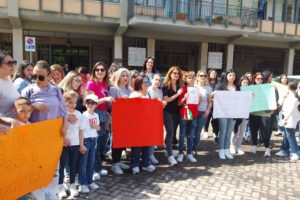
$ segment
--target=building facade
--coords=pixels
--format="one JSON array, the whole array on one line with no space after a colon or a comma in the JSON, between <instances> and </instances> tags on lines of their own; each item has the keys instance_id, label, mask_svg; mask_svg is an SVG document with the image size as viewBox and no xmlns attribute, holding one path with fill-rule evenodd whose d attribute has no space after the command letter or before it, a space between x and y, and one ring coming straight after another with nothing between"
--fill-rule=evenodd
<instances>
[{"instance_id":1,"label":"building facade","mask_svg":"<svg viewBox=\"0 0 300 200\"><path fill-rule=\"evenodd\" d=\"M131 68L139 69L141 61L147 56L155 57L158 70L163 73L172 65L177 65L186 70L193 70L213 68L218 68L219 71L234 68L238 74L260 69L271 69L276 74L300 74L300 27L298 27L299 17L300 0L0 0L0 48L12 53L16 60L30 59L30 54L24 50L24 37L31 36L36 38L36 51L31 54L32 62L43 59L51 63L68 64L73 67L81 65L91 67L96 61L100 60L109 64L113 61L118 61Z\"/></svg>"}]
</instances>

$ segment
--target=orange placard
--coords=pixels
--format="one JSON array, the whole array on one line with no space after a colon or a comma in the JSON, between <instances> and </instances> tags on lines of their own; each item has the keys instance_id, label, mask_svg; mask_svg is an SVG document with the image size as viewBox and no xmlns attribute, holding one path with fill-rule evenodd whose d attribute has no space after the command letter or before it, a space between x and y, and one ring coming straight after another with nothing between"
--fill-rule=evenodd
<instances>
[{"instance_id":1,"label":"orange placard","mask_svg":"<svg viewBox=\"0 0 300 200\"><path fill-rule=\"evenodd\" d=\"M113 103L112 108L112 129L113 143L112 141L113 148L131 147L152 146L163 146L163 106L161 102L157 100L144 99L140 98L134 98L132 99L117 99L115 103Z\"/></svg>"},{"instance_id":2,"label":"orange placard","mask_svg":"<svg viewBox=\"0 0 300 200\"><path fill-rule=\"evenodd\" d=\"M61 154L63 142L60 132L62 125L62 119L56 119L30 124L12 129L8 134L0 137L0 200L14 200L19 197L30 192L47 185L51 182Z\"/></svg>"}]
</instances>

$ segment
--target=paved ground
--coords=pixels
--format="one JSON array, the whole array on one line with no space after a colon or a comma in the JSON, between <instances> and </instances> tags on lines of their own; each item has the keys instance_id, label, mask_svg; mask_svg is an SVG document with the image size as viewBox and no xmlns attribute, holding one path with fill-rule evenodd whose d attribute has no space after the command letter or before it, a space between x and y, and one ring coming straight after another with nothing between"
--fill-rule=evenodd
<instances>
[{"instance_id":1,"label":"paved ground","mask_svg":"<svg viewBox=\"0 0 300 200\"><path fill-rule=\"evenodd\" d=\"M261 199L277 199L282 200L291 199L300 199L300 161L292 162L287 158L279 158L274 155L278 149L281 141L281 137L275 137L273 141L272 157L268 158L263 157L264 148L260 147L256 155L250 154L250 145L242 145L247 154L240 156L236 156L234 160L228 160L222 161L218 159L216 150L218 146L210 139L201 142L200 154L197 158L198 162L193 164L186 161L182 164L173 167L169 167L162 151L155 153L161 162L154 173L141 172L139 175L132 175L130 170L121 176L112 175L111 171L108 176L104 176L97 182L100 186L99 190L95 191L88 195L80 195L79 199L127 199L181 199L232 199L236 200L243 199Z\"/></svg>"}]
</instances>

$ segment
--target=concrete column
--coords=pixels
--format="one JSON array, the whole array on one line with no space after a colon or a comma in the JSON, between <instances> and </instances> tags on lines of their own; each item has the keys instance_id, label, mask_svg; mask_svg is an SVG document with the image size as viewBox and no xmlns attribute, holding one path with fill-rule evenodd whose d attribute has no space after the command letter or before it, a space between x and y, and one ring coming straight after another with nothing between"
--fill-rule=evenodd
<instances>
[{"instance_id":1,"label":"concrete column","mask_svg":"<svg viewBox=\"0 0 300 200\"><path fill-rule=\"evenodd\" d=\"M230 69L233 69L233 65L234 51L234 44L228 44L227 46L226 61L226 71Z\"/></svg>"},{"instance_id":2,"label":"concrete column","mask_svg":"<svg viewBox=\"0 0 300 200\"><path fill-rule=\"evenodd\" d=\"M155 39L152 39L148 38L147 41L147 56L150 57L150 56L155 58Z\"/></svg>"},{"instance_id":3,"label":"concrete column","mask_svg":"<svg viewBox=\"0 0 300 200\"><path fill-rule=\"evenodd\" d=\"M123 40L122 36L115 36L114 39L114 60L118 62L122 62L123 56L123 51L122 53L123 47L122 42L123 44Z\"/></svg>"},{"instance_id":4,"label":"concrete column","mask_svg":"<svg viewBox=\"0 0 300 200\"><path fill-rule=\"evenodd\" d=\"M287 51L286 49L284 60L284 73L288 75L293 75L293 70L294 60L295 50L293 49L288 49Z\"/></svg>"},{"instance_id":5,"label":"concrete column","mask_svg":"<svg viewBox=\"0 0 300 200\"><path fill-rule=\"evenodd\" d=\"M23 62L23 49L24 45L23 38L23 30L18 28L14 28L12 29L13 37L13 58L18 61L19 64L22 60Z\"/></svg>"},{"instance_id":6,"label":"concrete column","mask_svg":"<svg viewBox=\"0 0 300 200\"><path fill-rule=\"evenodd\" d=\"M207 42L203 42L199 44L199 48L198 63L198 70L207 70L208 62L208 44Z\"/></svg>"}]
</instances>

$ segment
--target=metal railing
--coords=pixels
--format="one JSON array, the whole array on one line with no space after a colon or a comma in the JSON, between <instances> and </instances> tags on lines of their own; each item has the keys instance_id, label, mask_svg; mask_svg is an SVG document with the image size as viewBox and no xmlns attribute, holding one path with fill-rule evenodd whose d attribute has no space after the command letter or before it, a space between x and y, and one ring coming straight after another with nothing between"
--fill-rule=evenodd
<instances>
[{"instance_id":1,"label":"metal railing","mask_svg":"<svg viewBox=\"0 0 300 200\"><path fill-rule=\"evenodd\" d=\"M155 18L163 18L172 19L175 23L177 19L178 20L184 20L193 24L199 22L211 24L224 24L225 26L232 25L239 25L243 27L257 27L258 23L257 13L257 9L246 8L238 6L214 3L203 0L135 0L129 1L128 12L128 18L139 15L146 16L150 16Z\"/></svg>"}]
</instances>

